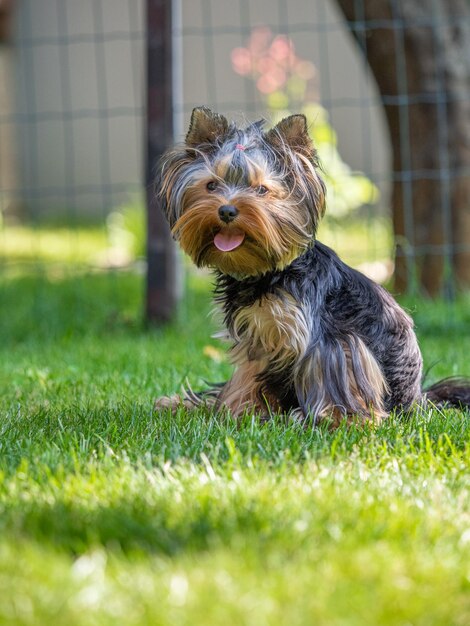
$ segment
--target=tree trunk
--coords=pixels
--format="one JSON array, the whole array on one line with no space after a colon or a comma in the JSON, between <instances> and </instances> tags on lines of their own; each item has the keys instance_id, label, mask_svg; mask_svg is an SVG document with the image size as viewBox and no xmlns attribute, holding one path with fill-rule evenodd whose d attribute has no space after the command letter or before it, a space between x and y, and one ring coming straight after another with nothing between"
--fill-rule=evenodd
<instances>
[{"instance_id":1,"label":"tree trunk","mask_svg":"<svg viewBox=\"0 0 470 626\"><path fill-rule=\"evenodd\" d=\"M396 242L395 289L402 291L418 286L427 294L433 296L453 290L454 283L463 288L470 288L470 4L466 0L337 0L361 49L365 55L377 82L385 109L393 152L393 220Z\"/></svg>"}]
</instances>

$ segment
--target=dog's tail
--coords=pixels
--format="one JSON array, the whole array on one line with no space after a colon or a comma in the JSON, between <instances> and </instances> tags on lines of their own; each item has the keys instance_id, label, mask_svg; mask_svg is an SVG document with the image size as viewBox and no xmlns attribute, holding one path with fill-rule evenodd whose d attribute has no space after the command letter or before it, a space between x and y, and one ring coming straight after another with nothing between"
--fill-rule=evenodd
<instances>
[{"instance_id":1,"label":"dog's tail","mask_svg":"<svg viewBox=\"0 0 470 626\"><path fill-rule=\"evenodd\" d=\"M449 377L434 384L424 390L425 398L429 401L438 406L446 407L453 407L461 409L466 408L470 409L470 378L458 377Z\"/></svg>"}]
</instances>

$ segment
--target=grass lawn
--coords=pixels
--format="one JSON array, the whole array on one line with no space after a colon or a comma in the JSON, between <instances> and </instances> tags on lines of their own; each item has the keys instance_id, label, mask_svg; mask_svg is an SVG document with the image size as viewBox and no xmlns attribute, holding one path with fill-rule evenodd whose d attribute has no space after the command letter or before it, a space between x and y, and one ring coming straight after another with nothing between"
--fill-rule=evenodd
<instances>
[{"instance_id":1,"label":"grass lawn","mask_svg":"<svg viewBox=\"0 0 470 626\"><path fill-rule=\"evenodd\" d=\"M153 397L176 390L187 377L196 389L205 380L221 380L231 372L216 341L210 339L209 288L206 279L193 277L178 321L164 330L144 331L141 324L142 279L134 274L46 277L11 275L0 282L0 624L118 625L383 626L464 626L470 623L470 416L456 411L420 411L405 422L395 417L377 428L303 429L277 418L263 427L249 416L240 426L201 412L172 417L152 411ZM432 366L428 382L456 373L470 375L470 298L455 303L405 302L414 314L427 366Z\"/></svg>"}]
</instances>

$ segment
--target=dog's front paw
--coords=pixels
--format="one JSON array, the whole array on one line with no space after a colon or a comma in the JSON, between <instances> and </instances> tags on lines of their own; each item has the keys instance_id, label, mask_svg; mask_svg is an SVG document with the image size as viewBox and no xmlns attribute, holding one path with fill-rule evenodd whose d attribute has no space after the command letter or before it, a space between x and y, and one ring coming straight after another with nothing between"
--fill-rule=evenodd
<instances>
[{"instance_id":1,"label":"dog's front paw","mask_svg":"<svg viewBox=\"0 0 470 626\"><path fill-rule=\"evenodd\" d=\"M175 394L170 396L163 396L155 400L154 407L155 410L158 411L170 410L173 414L177 412L178 409L183 408L194 408L194 403L179 394Z\"/></svg>"}]
</instances>

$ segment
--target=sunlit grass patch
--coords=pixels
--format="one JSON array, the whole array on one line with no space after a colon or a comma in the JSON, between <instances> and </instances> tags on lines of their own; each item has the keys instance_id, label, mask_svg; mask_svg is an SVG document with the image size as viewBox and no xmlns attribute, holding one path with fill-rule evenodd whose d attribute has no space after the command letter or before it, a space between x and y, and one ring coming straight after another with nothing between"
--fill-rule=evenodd
<instances>
[{"instance_id":1,"label":"sunlit grass patch","mask_svg":"<svg viewBox=\"0 0 470 626\"><path fill-rule=\"evenodd\" d=\"M106 249L107 243L107 234L105 227L77 227L69 228L65 227L22 226L18 225L14 226L8 225L0 233L0 259L12 263L24 262L35 263L63 263L90 264L96 259L98 252Z\"/></svg>"},{"instance_id":2,"label":"sunlit grass patch","mask_svg":"<svg viewBox=\"0 0 470 626\"><path fill-rule=\"evenodd\" d=\"M393 251L392 230L390 220L381 216L370 219L363 219L353 218L336 223L332 220L323 221L320 225L318 232L318 239L335 250L346 263L356 266L362 263L390 259Z\"/></svg>"}]
</instances>

